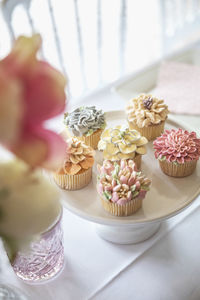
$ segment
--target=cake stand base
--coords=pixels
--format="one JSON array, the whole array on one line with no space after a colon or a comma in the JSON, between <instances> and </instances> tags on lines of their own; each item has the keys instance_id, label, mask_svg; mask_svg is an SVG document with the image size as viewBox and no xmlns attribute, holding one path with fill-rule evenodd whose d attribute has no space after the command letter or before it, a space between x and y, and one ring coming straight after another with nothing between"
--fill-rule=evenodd
<instances>
[{"instance_id":1,"label":"cake stand base","mask_svg":"<svg viewBox=\"0 0 200 300\"><path fill-rule=\"evenodd\" d=\"M132 226L112 226L96 224L96 231L99 236L103 239L113 243L122 244L134 244L142 242L153 236L159 229L161 224L160 222L155 222L157 223L147 224L136 224Z\"/></svg>"}]
</instances>

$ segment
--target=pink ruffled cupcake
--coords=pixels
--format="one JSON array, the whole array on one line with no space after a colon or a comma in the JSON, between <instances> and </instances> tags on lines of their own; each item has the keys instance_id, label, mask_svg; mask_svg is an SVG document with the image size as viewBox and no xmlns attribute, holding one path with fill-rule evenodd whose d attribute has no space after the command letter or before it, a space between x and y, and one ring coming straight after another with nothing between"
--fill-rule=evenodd
<instances>
[{"instance_id":1,"label":"pink ruffled cupcake","mask_svg":"<svg viewBox=\"0 0 200 300\"><path fill-rule=\"evenodd\" d=\"M144 199L147 192L151 183L151 181L139 172L137 170L135 162L132 160L127 160L123 159L120 161L113 162L109 160L104 160L103 165L98 165L97 167L99 175L98 176L97 190L101 198L101 202L104 209L113 215L118 216L126 216L131 215L141 208L143 199Z\"/></svg>"},{"instance_id":2,"label":"pink ruffled cupcake","mask_svg":"<svg viewBox=\"0 0 200 300\"><path fill-rule=\"evenodd\" d=\"M162 171L166 174L170 176L177 177L184 177L192 174L196 167L197 162L200 156L200 139L197 137L195 132L188 132L187 130L179 129L177 130L173 129L171 130L167 130L159 137L153 142L154 147L155 151L155 156L159 161L160 166Z\"/></svg>"}]
</instances>

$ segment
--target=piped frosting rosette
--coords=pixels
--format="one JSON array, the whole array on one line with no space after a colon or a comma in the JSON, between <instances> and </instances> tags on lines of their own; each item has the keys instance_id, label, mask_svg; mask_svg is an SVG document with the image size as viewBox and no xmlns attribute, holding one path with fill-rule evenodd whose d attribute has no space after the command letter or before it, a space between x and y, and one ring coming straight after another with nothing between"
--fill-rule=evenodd
<instances>
[{"instance_id":1,"label":"piped frosting rosette","mask_svg":"<svg viewBox=\"0 0 200 300\"><path fill-rule=\"evenodd\" d=\"M145 177L142 173L137 171L136 165L133 160L125 160L123 159L119 162L112 162L108 160L104 161L102 166L100 165L97 166L98 172L98 178L97 189L100 196L102 204L105 210L116 216L124 216L130 215L137 211L141 206L146 193L149 189L151 182L152 181Z\"/></svg>"},{"instance_id":2,"label":"piped frosting rosette","mask_svg":"<svg viewBox=\"0 0 200 300\"><path fill-rule=\"evenodd\" d=\"M197 137L195 132L190 132L190 134L187 130L179 129L177 130L174 129L170 130L165 130L165 132L153 142L154 147L155 151L155 157L161 160L166 160L169 162L173 162L177 163L182 164L186 162L194 160L198 160L200 156L200 139L198 138Z\"/></svg>"},{"instance_id":3,"label":"piped frosting rosette","mask_svg":"<svg viewBox=\"0 0 200 300\"><path fill-rule=\"evenodd\" d=\"M103 158L113 161L117 161L123 159L135 159L140 156L146 154L146 149L145 145L149 142L145 137L141 136L139 132L135 130L130 130L127 126L119 125L118 126L104 130L102 134L98 145L98 149L103 152ZM140 163L136 165L139 169Z\"/></svg>"},{"instance_id":4,"label":"piped frosting rosette","mask_svg":"<svg viewBox=\"0 0 200 300\"><path fill-rule=\"evenodd\" d=\"M65 113L64 118L64 123L66 126L68 133L69 136L75 136L82 140L88 145L95 149L97 149L97 145L99 141L101 134L104 129L106 125L105 118L105 114L102 110L98 110L95 106L91 106L89 107L81 107L76 109L70 113Z\"/></svg>"},{"instance_id":5,"label":"piped frosting rosette","mask_svg":"<svg viewBox=\"0 0 200 300\"><path fill-rule=\"evenodd\" d=\"M86 145L81 141L74 137L68 140L67 141L68 147L66 153L66 158L62 166L54 176L55 181L63 188L71 190L78 189L82 188L90 182L92 174L92 167L94 163L94 150L90 147Z\"/></svg>"},{"instance_id":6,"label":"piped frosting rosette","mask_svg":"<svg viewBox=\"0 0 200 300\"><path fill-rule=\"evenodd\" d=\"M92 167L94 163L94 152L92 148L86 145L81 141L76 138L71 138L71 140L68 140L69 146L69 147L66 154L66 159L64 163L63 170L64 173L70 175L74 175L79 173Z\"/></svg>"},{"instance_id":7,"label":"piped frosting rosette","mask_svg":"<svg viewBox=\"0 0 200 300\"><path fill-rule=\"evenodd\" d=\"M101 111L103 110L97 110L95 106L90 106L92 107L81 107L76 109L70 113L66 113L64 116L64 123L68 128L70 132L73 136L80 136L84 135L88 136L99 129L104 129L105 127L105 114Z\"/></svg>"},{"instance_id":8,"label":"piped frosting rosette","mask_svg":"<svg viewBox=\"0 0 200 300\"><path fill-rule=\"evenodd\" d=\"M164 130L165 121L167 117L169 111L167 106L164 102L164 100L156 98L151 95L142 94L138 97L130 100L126 109L126 112L128 116L128 120L130 129L134 129L140 132L142 136L144 136L150 141L161 135Z\"/></svg>"},{"instance_id":9,"label":"piped frosting rosette","mask_svg":"<svg viewBox=\"0 0 200 300\"><path fill-rule=\"evenodd\" d=\"M182 177L190 175L196 167L196 163L200 156L200 139L197 137L195 132L188 132L187 130L179 129L177 130L173 129L171 130L165 130L165 132L153 142L154 147L155 151L155 156L159 161L162 171L168 175L176 177Z\"/></svg>"},{"instance_id":10,"label":"piped frosting rosette","mask_svg":"<svg viewBox=\"0 0 200 300\"><path fill-rule=\"evenodd\" d=\"M130 100L126 109L126 110L128 117L129 122L133 122L140 128L146 127L150 125L155 125L160 123L163 121L165 121L169 112L168 110L168 106L164 103L164 100L156 98L151 95L147 94L142 94L138 97Z\"/></svg>"}]
</instances>

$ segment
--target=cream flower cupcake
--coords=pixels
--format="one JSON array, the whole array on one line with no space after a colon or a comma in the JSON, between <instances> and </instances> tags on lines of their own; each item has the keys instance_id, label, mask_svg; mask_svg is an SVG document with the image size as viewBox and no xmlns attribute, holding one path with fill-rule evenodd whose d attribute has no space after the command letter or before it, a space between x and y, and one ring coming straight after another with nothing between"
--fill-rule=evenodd
<instances>
[{"instance_id":1,"label":"cream flower cupcake","mask_svg":"<svg viewBox=\"0 0 200 300\"><path fill-rule=\"evenodd\" d=\"M167 130L159 137L153 142L154 147L155 151L155 156L159 161L161 169L164 173L170 176L177 177L184 177L192 174L196 167L197 162L200 156L200 139L198 139L195 132L188 133L188 131L181 129L176 130L172 129L171 131Z\"/></svg>"},{"instance_id":2,"label":"cream flower cupcake","mask_svg":"<svg viewBox=\"0 0 200 300\"><path fill-rule=\"evenodd\" d=\"M103 158L113 161L117 161L123 159L133 159L136 163L138 170L141 165L141 155L146 154L146 149L145 144L149 143L145 137L141 136L139 132L135 130L131 130L126 126L119 125L113 128L106 129L102 134L98 145L98 149L103 152Z\"/></svg>"},{"instance_id":3,"label":"cream flower cupcake","mask_svg":"<svg viewBox=\"0 0 200 300\"><path fill-rule=\"evenodd\" d=\"M168 107L164 102L164 100L156 98L151 95L142 94L138 97L130 100L126 109L126 112L128 116L128 120L130 129L134 129L138 131L150 141L161 135L164 130L165 121L169 112Z\"/></svg>"},{"instance_id":4,"label":"cream flower cupcake","mask_svg":"<svg viewBox=\"0 0 200 300\"><path fill-rule=\"evenodd\" d=\"M90 106L92 107L81 107L76 109L70 113L65 113L64 118L64 123L66 126L68 132L68 136L72 136L71 137L75 136L81 140L87 145L91 146L92 148L97 149L97 146L102 132L106 126L105 118L105 114L101 110L97 110L95 106Z\"/></svg>"},{"instance_id":5,"label":"cream flower cupcake","mask_svg":"<svg viewBox=\"0 0 200 300\"><path fill-rule=\"evenodd\" d=\"M105 210L111 214L117 216L126 216L131 215L141 208L143 200L149 188L151 181L139 172L138 172L135 164L133 160L125 160L123 159L119 162L112 162L108 160L104 161L102 166L98 165L97 168L99 173L98 178L97 189L100 196L102 205Z\"/></svg>"},{"instance_id":6,"label":"cream flower cupcake","mask_svg":"<svg viewBox=\"0 0 200 300\"><path fill-rule=\"evenodd\" d=\"M62 188L68 190L75 190L80 189L88 185L91 180L92 176L92 167L94 163L94 150L90 147L86 145L81 141L76 138L72 138L67 141L68 147L65 160L62 167L54 174L54 179L57 184Z\"/></svg>"}]
</instances>

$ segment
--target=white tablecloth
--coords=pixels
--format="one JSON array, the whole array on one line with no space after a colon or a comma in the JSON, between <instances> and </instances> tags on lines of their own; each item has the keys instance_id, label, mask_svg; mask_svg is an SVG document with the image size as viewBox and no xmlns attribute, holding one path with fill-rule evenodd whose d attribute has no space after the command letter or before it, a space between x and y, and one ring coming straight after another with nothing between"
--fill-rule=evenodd
<instances>
[{"instance_id":1,"label":"white tablecloth","mask_svg":"<svg viewBox=\"0 0 200 300\"><path fill-rule=\"evenodd\" d=\"M199 257L200 249L200 196L189 208L177 216L163 223L159 232L150 239L142 243L135 245L119 245L110 243L103 240L95 233L94 224L81 219L64 209L63 223L65 242L65 250L66 262L65 267L61 275L53 281L40 286L29 286L17 279L8 262L1 245L0 254L0 282L9 283L22 289L32 300L63 300L102 299L128 300L132 299L139 300L155 300L159 299L168 300L200 300L200 294L199 280L200 276L200 261ZM88 97L84 104L93 104L97 105L105 110L118 109L123 109L125 104L122 100L115 95L105 90L95 96ZM197 126L198 120L191 117L187 117L191 125Z\"/></svg>"}]
</instances>

